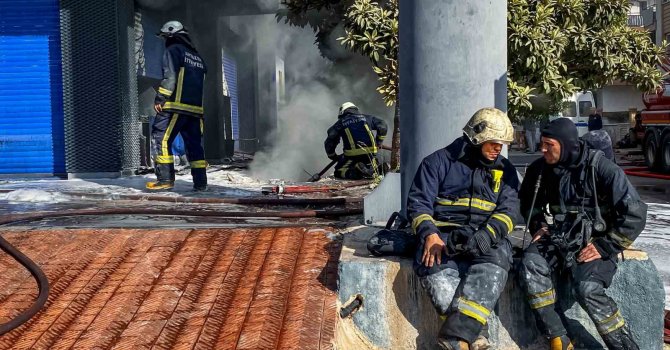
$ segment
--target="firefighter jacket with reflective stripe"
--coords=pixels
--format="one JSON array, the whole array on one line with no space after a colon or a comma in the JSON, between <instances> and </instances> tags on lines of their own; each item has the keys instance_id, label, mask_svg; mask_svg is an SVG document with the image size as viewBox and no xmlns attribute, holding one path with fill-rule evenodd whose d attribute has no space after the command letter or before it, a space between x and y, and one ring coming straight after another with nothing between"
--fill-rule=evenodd
<instances>
[{"instance_id":1,"label":"firefighter jacket with reflective stripe","mask_svg":"<svg viewBox=\"0 0 670 350\"><path fill-rule=\"evenodd\" d=\"M164 111L197 116L201 117L203 114L203 92L206 67L202 58L196 51L185 45L180 43L174 43L167 47L163 57L163 78L155 102L162 105Z\"/></svg>"},{"instance_id":2,"label":"firefighter jacket with reflective stripe","mask_svg":"<svg viewBox=\"0 0 670 350\"><path fill-rule=\"evenodd\" d=\"M511 232L520 217L518 213L518 192L519 182L515 168L508 160L500 155L492 164L486 165L481 161L481 149L470 144L462 136L445 148L441 149L426 157L419 166L408 194L407 211L415 231L422 239L431 234L448 228L459 227L469 233L485 229L491 236L493 242L498 242Z\"/></svg>"},{"instance_id":3,"label":"firefighter jacket with reflective stripe","mask_svg":"<svg viewBox=\"0 0 670 350\"><path fill-rule=\"evenodd\" d=\"M528 167L519 195L521 203L521 213L525 216L529 215L536 182L539 174L542 173L541 184L531 216L531 231L545 220L544 212L548 210L550 215L569 218L581 212L583 203L583 212L593 219L595 215L595 204L593 186L594 181L600 211L607 227L603 232L592 231L591 239L598 248L613 248L615 253L629 247L645 227L647 207L641 200L638 193L629 181L623 170L604 156L600 157L591 171L590 159L595 153L589 151L588 146L582 141L580 145L580 156L573 164L566 167L550 166L544 163L544 157L537 160ZM595 178L590 174L595 169Z\"/></svg>"},{"instance_id":4,"label":"firefighter jacket with reflective stripe","mask_svg":"<svg viewBox=\"0 0 670 350\"><path fill-rule=\"evenodd\" d=\"M330 156L334 156L337 146L342 138L343 142L343 151L345 156L350 157L370 154L373 156L377 153L377 149L383 141L387 133L387 124L381 119L374 116L359 114L343 114L332 127L328 129L328 135L324 144L326 153ZM373 135L372 131L376 131L376 135Z\"/></svg>"}]
</instances>

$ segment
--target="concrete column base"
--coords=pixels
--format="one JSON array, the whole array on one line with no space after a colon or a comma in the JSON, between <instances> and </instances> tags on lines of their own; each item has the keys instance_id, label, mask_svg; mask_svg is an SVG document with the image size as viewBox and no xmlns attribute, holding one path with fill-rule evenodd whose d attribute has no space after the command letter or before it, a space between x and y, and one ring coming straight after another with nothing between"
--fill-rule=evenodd
<instances>
[{"instance_id":1,"label":"concrete column base","mask_svg":"<svg viewBox=\"0 0 670 350\"><path fill-rule=\"evenodd\" d=\"M344 320L338 327L336 339L348 339L346 345L352 345L351 339L357 339L357 349L434 349L436 335L442 322L413 272L411 260L394 257L383 259L370 256L366 248L367 241L377 230L365 227L345 236L339 267L339 300L344 305L353 296L360 294L364 299L363 307L353 315L353 320ZM651 260L641 251L627 250L608 293L617 303L641 349L656 350L662 349L664 294L663 285ZM536 328L534 319L523 292L517 282L517 275L512 271L506 287L493 314L489 320L489 340L495 350L527 350L548 349L547 341ZM567 305L568 331L572 336L577 349L606 349L592 322L570 295L559 296Z\"/></svg>"}]
</instances>

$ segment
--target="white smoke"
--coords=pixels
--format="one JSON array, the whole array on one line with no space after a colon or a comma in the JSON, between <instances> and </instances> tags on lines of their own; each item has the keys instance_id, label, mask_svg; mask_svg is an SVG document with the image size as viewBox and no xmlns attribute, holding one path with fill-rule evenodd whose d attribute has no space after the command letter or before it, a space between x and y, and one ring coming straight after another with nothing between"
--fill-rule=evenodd
<instances>
[{"instance_id":1,"label":"white smoke","mask_svg":"<svg viewBox=\"0 0 670 350\"><path fill-rule=\"evenodd\" d=\"M393 110L385 106L381 97L375 89L379 85L367 59L353 54L344 62L334 63L322 57L314 41L314 34L310 29L291 27L280 23L274 25L271 30L281 33L278 42L278 52L284 54L283 58L286 65L286 104L279 106L278 125L275 136L276 143L270 151L257 153L251 166L253 175L260 178L269 179L306 180L310 174L317 173L330 162L325 153L323 143L327 135L327 129L336 122L338 108L343 102L351 101L359 107L362 113L378 115L388 121L390 130Z\"/></svg>"},{"instance_id":2,"label":"white smoke","mask_svg":"<svg viewBox=\"0 0 670 350\"><path fill-rule=\"evenodd\" d=\"M380 95L376 90L378 82L368 59L351 53L339 45L336 38L345 34L340 25L326 40L327 55L338 60L336 64L322 56L315 42L314 33L308 26L304 28L292 27L282 21L278 22L271 13L279 6L277 0L240 1L235 9L231 8L232 2L213 0L200 0L187 4L184 22L187 28L200 27L193 39L199 50L217 42L216 30L202 25L215 23L221 17L243 41L235 43L236 49L245 52L247 48L255 48L267 55L262 59L275 60L270 55L276 54L285 63L285 103L278 105L277 130L273 130L274 145L267 151L256 153L251 168L254 177L265 179L305 180L309 177L306 172L317 173L330 162L326 156L323 144L327 129L336 122L338 108L343 102L351 101L359 107L362 113L375 115L386 120L391 134L393 109L386 107ZM258 99L264 101L276 91L274 86L258 86ZM153 6L162 3L170 4L172 0L142 0L143 6ZM268 12L264 15L236 15L235 12L255 14ZM274 72L258 71L264 77ZM241 8L250 8L255 10L247 13ZM272 79L258 79L262 81L275 81Z\"/></svg>"}]
</instances>

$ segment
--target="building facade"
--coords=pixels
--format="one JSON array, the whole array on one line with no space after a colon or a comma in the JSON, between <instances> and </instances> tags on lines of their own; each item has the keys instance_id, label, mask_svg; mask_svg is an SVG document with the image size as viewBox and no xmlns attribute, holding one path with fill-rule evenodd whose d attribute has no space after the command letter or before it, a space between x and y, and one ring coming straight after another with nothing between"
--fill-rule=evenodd
<instances>
[{"instance_id":1,"label":"building facade","mask_svg":"<svg viewBox=\"0 0 670 350\"><path fill-rule=\"evenodd\" d=\"M0 176L30 175L37 176L53 175L65 177L111 177L133 173L142 166L149 166L149 120L153 115L153 96L162 77L161 65L164 43L155 35L166 20L180 20L185 24L208 67L205 100L205 150L208 161L215 164L231 157L235 150L252 152L270 145L277 120L278 86L283 86L283 58L277 55L271 32L261 31L265 24L275 20L278 3L259 5L231 0L210 1L56 0L0 1L0 9L3 19L0 23Z\"/></svg>"}]
</instances>

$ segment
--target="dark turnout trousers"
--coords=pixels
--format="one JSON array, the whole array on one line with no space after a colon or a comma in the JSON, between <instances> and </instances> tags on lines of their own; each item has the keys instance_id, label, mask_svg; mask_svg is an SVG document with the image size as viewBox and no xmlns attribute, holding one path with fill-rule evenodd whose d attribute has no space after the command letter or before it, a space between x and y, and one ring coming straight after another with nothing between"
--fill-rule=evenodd
<instances>
[{"instance_id":1,"label":"dark turnout trousers","mask_svg":"<svg viewBox=\"0 0 670 350\"><path fill-rule=\"evenodd\" d=\"M567 270L574 295L579 304L589 315L609 349L638 349L627 328L625 321L613 299L608 296L605 291L610 285L617 268L616 257L606 260L600 259L586 263L576 263L572 268ZM559 314L561 311L556 298L557 293L552 278L555 272L564 266L564 261L557 247L547 237L531 244L524 254L521 266L521 282L527 294L530 306L534 313L540 329L547 337L551 338L567 334Z\"/></svg>"},{"instance_id":2,"label":"dark turnout trousers","mask_svg":"<svg viewBox=\"0 0 670 350\"><path fill-rule=\"evenodd\" d=\"M377 167L376 154L368 154L370 155L348 156L342 156L341 158L335 166L334 176L343 179L358 180L366 178L371 178L374 174L375 168Z\"/></svg>"},{"instance_id":3,"label":"dark turnout trousers","mask_svg":"<svg viewBox=\"0 0 670 350\"><path fill-rule=\"evenodd\" d=\"M203 118L189 115L174 113L161 112L156 115L152 128L152 142L154 158L156 165L156 173L158 181L174 181L174 160L172 152L172 144L177 135L181 133L186 149L186 155L191 167L191 171L193 178L194 186L206 186L207 182L206 173L207 164L202 144L203 130Z\"/></svg>"},{"instance_id":4,"label":"dark turnout trousers","mask_svg":"<svg viewBox=\"0 0 670 350\"><path fill-rule=\"evenodd\" d=\"M512 261L511 244L504 238L497 246L489 250L486 254L476 257L469 255L461 255L450 257L443 255L441 264L428 268L420 264L423 251L423 241L417 252L415 260L415 269L420 278L421 284L428 293L434 306L440 314L446 316L446 321L440 331L440 338L464 340L469 343L474 342L484 327L505 286ZM447 240L446 233L439 233L443 240Z\"/></svg>"}]
</instances>

